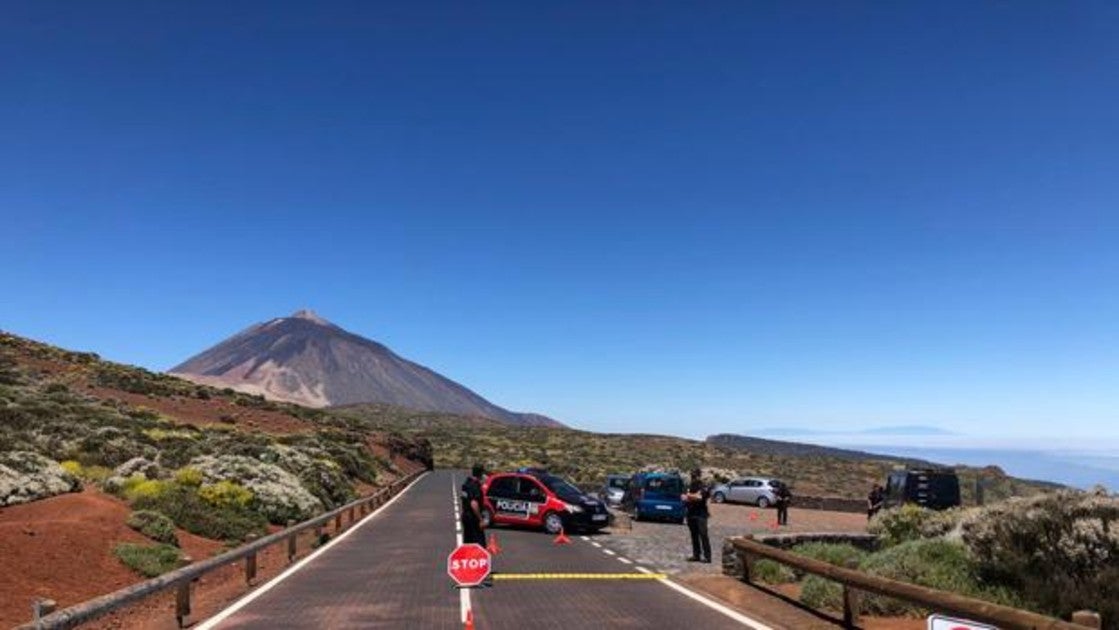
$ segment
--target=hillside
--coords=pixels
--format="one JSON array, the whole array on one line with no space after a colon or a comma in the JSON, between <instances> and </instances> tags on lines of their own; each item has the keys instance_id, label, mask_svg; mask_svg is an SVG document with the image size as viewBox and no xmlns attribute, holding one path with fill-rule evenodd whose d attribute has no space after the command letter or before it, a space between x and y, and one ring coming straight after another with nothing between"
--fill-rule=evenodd
<instances>
[{"instance_id":1,"label":"hillside","mask_svg":"<svg viewBox=\"0 0 1119 630\"><path fill-rule=\"evenodd\" d=\"M530 465L543 465L589 488L597 487L609 473L629 472L650 466L687 471L698 465L719 472L724 476L754 474L777 476L790 482L798 495L831 496L862 499L871 483L884 481L889 470L909 463L905 460L870 454L860 457L840 457L803 449L803 445L764 440L745 450L710 442L656 435L602 434L563 428L533 427L513 427L480 419L468 419L448 414L426 413L380 405L339 408L332 411L374 429L431 440L436 466L466 468L479 460L498 470ZM1027 495L1056 487L1052 484L1012 478L996 467L975 468L957 467L965 502L972 502L976 478L983 478L987 501L1012 496Z\"/></svg>"},{"instance_id":2,"label":"hillside","mask_svg":"<svg viewBox=\"0 0 1119 630\"><path fill-rule=\"evenodd\" d=\"M0 579L0 628L26 621L31 598L45 593L68 605L143 578L114 555L117 543L130 542L154 551L156 541L176 541L171 556L185 553L198 560L267 529L329 510L430 463L430 446L422 441L378 432L321 411L272 402L230 390L220 390L102 360L95 354L68 351L0 332L0 534L4 573L19 579ZM141 533L127 523L142 512L152 530ZM94 568L105 580L88 580L87 568Z\"/></svg>"},{"instance_id":3,"label":"hillside","mask_svg":"<svg viewBox=\"0 0 1119 630\"><path fill-rule=\"evenodd\" d=\"M386 403L413 409L486 417L516 425L561 425L556 421L538 414L512 412L494 404L467 388L423 366L403 358L381 344L349 332L308 311L299 311L290 317L278 318L251 327L172 368L169 373L199 383L262 395L268 399L291 402L311 407L321 407L367 403Z\"/></svg>"},{"instance_id":4,"label":"hillside","mask_svg":"<svg viewBox=\"0 0 1119 630\"><path fill-rule=\"evenodd\" d=\"M760 438L733 434L718 434L707 437L706 442L719 447L758 452L764 452L776 455L795 457L809 457L820 456L855 461L879 461L885 459L901 462L908 466L936 466L933 462L917 459L910 459L862 451L822 446L804 443Z\"/></svg>"}]
</instances>

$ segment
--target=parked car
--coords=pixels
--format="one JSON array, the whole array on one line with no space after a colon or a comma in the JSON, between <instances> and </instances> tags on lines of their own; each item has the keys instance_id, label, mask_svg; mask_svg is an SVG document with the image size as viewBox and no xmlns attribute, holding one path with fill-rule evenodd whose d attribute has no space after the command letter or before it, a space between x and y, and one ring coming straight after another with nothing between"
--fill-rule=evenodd
<instances>
[{"instance_id":1,"label":"parked car","mask_svg":"<svg viewBox=\"0 0 1119 630\"><path fill-rule=\"evenodd\" d=\"M958 477L954 471L946 469L909 469L892 471L888 475L883 506L887 508L897 507L909 502L931 509L939 510L960 506L960 493Z\"/></svg>"},{"instance_id":2,"label":"parked car","mask_svg":"<svg viewBox=\"0 0 1119 630\"><path fill-rule=\"evenodd\" d=\"M613 474L607 476L606 482L599 493L600 497L606 502L608 506L620 506L631 476L623 474Z\"/></svg>"},{"instance_id":3,"label":"parked car","mask_svg":"<svg viewBox=\"0 0 1119 630\"><path fill-rule=\"evenodd\" d=\"M775 479L758 477L744 477L717 486L712 489L711 498L715 503L731 502L752 504L764 509L777 501L776 491L783 485L783 482Z\"/></svg>"},{"instance_id":4,"label":"parked car","mask_svg":"<svg viewBox=\"0 0 1119 630\"><path fill-rule=\"evenodd\" d=\"M620 507L630 514L634 520L650 519L655 520L667 520L683 524L685 517L685 508L682 496L685 488L683 480L677 473L651 472L635 473L630 479Z\"/></svg>"},{"instance_id":5,"label":"parked car","mask_svg":"<svg viewBox=\"0 0 1119 630\"><path fill-rule=\"evenodd\" d=\"M491 474L483 483L483 503L482 517L487 527L493 524L526 526L541 528L553 535L562 529L569 531L577 530L592 531L602 528L609 523L609 512L602 501L586 494L568 481L539 469L527 469L523 471Z\"/></svg>"}]
</instances>

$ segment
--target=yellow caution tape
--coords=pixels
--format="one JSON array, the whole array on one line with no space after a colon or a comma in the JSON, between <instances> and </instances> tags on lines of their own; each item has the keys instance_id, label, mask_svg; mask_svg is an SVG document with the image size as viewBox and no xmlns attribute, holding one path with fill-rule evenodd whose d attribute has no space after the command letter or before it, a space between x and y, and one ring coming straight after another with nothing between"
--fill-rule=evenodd
<instances>
[{"instance_id":1,"label":"yellow caution tape","mask_svg":"<svg viewBox=\"0 0 1119 630\"><path fill-rule=\"evenodd\" d=\"M521 574L503 573L496 573L491 576L495 580L524 580L547 579L600 579L604 580L627 579L665 579L668 575L657 573L525 573Z\"/></svg>"}]
</instances>

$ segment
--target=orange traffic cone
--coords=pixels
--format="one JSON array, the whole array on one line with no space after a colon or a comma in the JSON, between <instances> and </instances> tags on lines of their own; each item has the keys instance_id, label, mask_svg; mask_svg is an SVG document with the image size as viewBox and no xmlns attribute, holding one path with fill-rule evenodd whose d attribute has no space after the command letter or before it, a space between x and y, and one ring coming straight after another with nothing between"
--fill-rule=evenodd
<instances>
[{"instance_id":1,"label":"orange traffic cone","mask_svg":"<svg viewBox=\"0 0 1119 630\"><path fill-rule=\"evenodd\" d=\"M756 521L758 518L758 514L755 512L751 512L749 515L749 520L752 521Z\"/></svg>"},{"instance_id":2,"label":"orange traffic cone","mask_svg":"<svg viewBox=\"0 0 1119 630\"><path fill-rule=\"evenodd\" d=\"M472 609L468 609L464 626L464 630L475 630L475 628Z\"/></svg>"},{"instance_id":3,"label":"orange traffic cone","mask_svg":"<svg viewBox=\"0 0 1119 630\"><path fill-rule=\"evenodd\" d=\"M565 533L563 528L561 526L560 532L554 540L554 544L560 545L561 544L571 544L570 540Z\"/></svg>"},{"instance_id":4,"label":"orange traffic cone","mask_svg":"<svg viewBox=\"0 0 1119 630\"><path fill-rule=\"evenodd\" d=\"M777 530L779 528L779 524L777 521L773 521L770 525L770 526L773 530Z\"/></svg>"},{"instance_id":5,"label":"orange traffic cone","mask_svg":"<svg viewBox=\"0 0 1119 630\"><path fill-rule=\"evenodd\" d=\"M497 540L496 535L491 533L487 547L487 550L493 555L497 555L501 553L501 549L499 545Z\"/></svg>"}]
</instances>

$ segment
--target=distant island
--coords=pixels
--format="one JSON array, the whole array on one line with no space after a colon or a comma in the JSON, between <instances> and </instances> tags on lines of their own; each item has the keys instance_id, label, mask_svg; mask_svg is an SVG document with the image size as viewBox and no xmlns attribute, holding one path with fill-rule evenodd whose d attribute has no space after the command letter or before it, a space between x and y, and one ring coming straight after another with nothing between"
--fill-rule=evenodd
<instances>
[{"instance_id":1,"label":"distant island","mask_svg":"<svg viewBox=\"0 0 1119 630\"><path fill-rule=\"evenodd\" d=\"M841 435L883 435L932 436L959 435L955 432L937 427L924 425L898 425L852 430L817 429L803 427L773 427L757 429L755 432L760 435L789 435L812 436Z\"/></svg>"}]
</instances>

